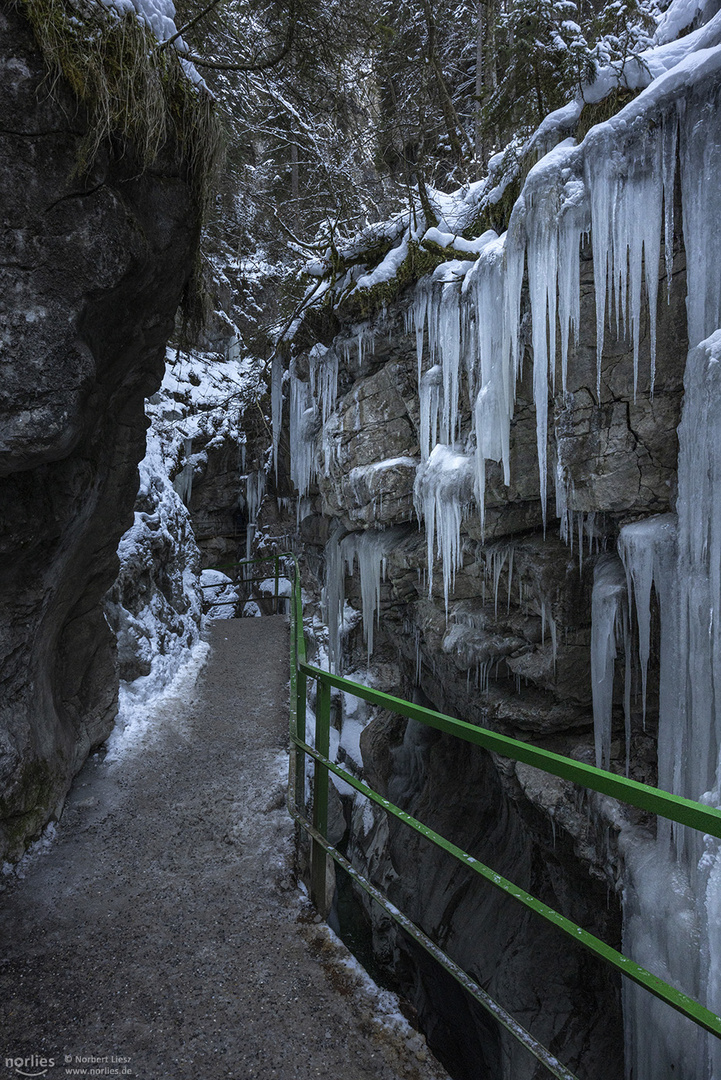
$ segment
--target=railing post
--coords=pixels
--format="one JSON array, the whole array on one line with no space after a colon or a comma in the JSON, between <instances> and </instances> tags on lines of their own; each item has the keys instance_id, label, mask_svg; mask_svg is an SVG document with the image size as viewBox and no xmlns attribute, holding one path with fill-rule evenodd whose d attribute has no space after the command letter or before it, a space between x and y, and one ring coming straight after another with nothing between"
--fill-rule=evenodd
<instances>
[{"instance_id":1,"label":"railing post","mask_svg":"<svg viewBox=\"0 0 721 1080\"><path fill-rule=\"evenodd\" d=\"M321 915L327 915L326 889L327 859L324 847L312 840L311 857L311 900ZM328 769L316 760L314 775L313 825L323 837L327 837L328 815ZM316 750L325 757L329 757L330 725L330 687L320 678L318 684L316 714Z\"/></svg>"},{"instance_id":2,"label":"railing post","mask_svg":"<svg viewBox=\"0 0 721 1080\"><path fill-rule=\"evenodd\" d=\"M279 557L276 553L275 558L275 580L274 603L274 613L278 615L279 599Z\"/></svg>"},{"instance_id":3,"label":"railing post","mask_svg":"<svg viewBox=\"0 0 721 1080\"><path fill-rule=\"evenodd\" d=\"M301 672L297 672L295 689L296 713L296 733L299 739L305 742L306 738L306 713L307 691L307 676ZM295 771L295 797L296 809L300 814L305 814L305 770L306 754L296 746L294 759Z\"/></svg>"}]
</instances>

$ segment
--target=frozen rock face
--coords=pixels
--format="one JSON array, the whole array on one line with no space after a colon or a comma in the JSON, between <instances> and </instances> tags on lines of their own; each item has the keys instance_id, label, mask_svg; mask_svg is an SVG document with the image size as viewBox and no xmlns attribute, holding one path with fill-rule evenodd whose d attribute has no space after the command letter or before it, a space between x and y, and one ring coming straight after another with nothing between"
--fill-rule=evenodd
<instances>
[{"instance_id":1,"label":"frozen rock face","mask_svg":"<svg viewBox=\"0 0 721 1080\"><path fill-rule=\"evenodd\" d=\"M153 674L155 683L165 686L199 639L203 596L200 587L200 557L188 511L168 477L168 465L162 452L162 441L152 429L147 435L148 451L140 466L140 489L136 500L133 524L119 544L120 572L105 601L106 616L116 635L120 679L129 682Z\"/></svg>"},{"instance_id":2,"label":"frozen rock face","mask_svg":"<svg viewBox=\"0 0 721 1080\"><path fill-rule=\"evenodd\" d=\"M156 391L163 374L164 349L187 275L198 225L186 174L171 148L151 169L141 174L130 154L115 156L104 149L86 177L73 175L85 122L72 97L60 86L54 98L31 34L17 10L6 6L1 17L0 111L2 115L0 185L4 227L0 263L0 317L3 379L0 388L0 686L0 856L13 858L61 805L71 779L91 749L103 741L111 727L116 705L117 674L113 636L102 612L101 599L116 577L118 540L130 524L145 441L144 397Z\"/></svg>"},{"instance_id":3,"label":"frozen rock face","mask_svg":"<svg viewBox=\"0 0 721 1080\"><path fill-rule=\"evenodd\" d=\"M379 548L383 562L370 671L382 688L588 762L595 762L591 678L591 613L595 566L625 523L674 508L678 428L687 347L684 250L676 240L667 299L666 260L660 259L655 386L651 397L649 319L643 317L639 329L638 387L635 396L633 342L607 329L603 352L600 402L596 397L597 343L591 246L581 252L580 339L569 347L566 390L548 394L548 523L545 536L539 486L536 411L533 401L533 350L522 320L523 368L510 435L510 484L504 484L503 464L486 463L485 533L470 489L456 485L435 509L432 549L436 564L429 590L427 531L431 515L416 482L416 506L424 516L420 529L409 518L415 478L435 466L433 453L420 465L425 434L418 394L416 341L402 331L401 306L391 311L359 368L352 351L338 373L339 400L316 437L319 453L317 480L301 530L307 548L327 537L325 583L350 563L334 555L335 548ZM592 814L571 786L409 726L377 716L360 738L364 773L402 807L617 947L622 943L616 830L595 804ZM573 1069L596 1080L619 1080L623 1075L623 1037L618 987L602 968L567 947L557 934L509 909L512 905L447 866L442 856L368 816L358 799L353 810L350 843L357 863L390 888L390 895ZM369 911L378 953L404 981L436 1044L456 1047L452 1066L459 1077L477 1076L476 1047L486 1047L485 1075L531 1079L534 1065L516 1055L511 1040L493 1031L481 1012L470 1011L377 914ZM654 721L644 730L640 704L633 703L628 751L632 777L655 782ZM335 644L331 625L331 657L364 680L368 664L362 626L345 615ZM626 767L622 692L612 700L609 753L614 767ZM461 405L456 448L448 453L453 478L464 472L471 424L470 409ZM358 611L366 608L362 566L340 594ZM392 544L361 545L351 534L392 527ZM444 577L438 560L445 544L453 554L455 573ZM555 484L561 485L560 518L552 516Z\"/></svg>"}]
</instances>

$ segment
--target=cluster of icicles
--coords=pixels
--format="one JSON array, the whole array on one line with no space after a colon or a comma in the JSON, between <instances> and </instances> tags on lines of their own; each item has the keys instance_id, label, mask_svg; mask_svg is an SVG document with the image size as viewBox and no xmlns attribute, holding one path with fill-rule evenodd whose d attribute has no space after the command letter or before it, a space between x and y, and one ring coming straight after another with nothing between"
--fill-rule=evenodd
<instances>
[{"instance_id":1,"label":"cluster of icicles","mask_svg":"<svg viewBox=\"0 0 721 1080\"><path fill-rule=\"evenodd\" d=\"M545 522L549 468L548 399L556 388L556 368L560 368L560 390L565 393L569 348L580 322L580 249L591 235L596 296L597 390L600 395L607 308L617 333L630 333L634 358L634 392L637 383L643 296L648 309L652 392L655 366L658 270L663 240L667 282L670 289L676 161L680 156L684 235L688 257L690 344L699 343L719 302L720 280L703 272L718 254L719 240L705 224L716 212L712 185L704 184L708 103L681 98L675 85L665 99L660 91L652 102L653 124L647 104L618 124L616 117L591 131L580 147L565 140L531 171L503 236L490 231L477 242L478 258L444 264L419 284L407 312L408 328L417 339L421 463L415 487L416 509L426 522L430 568L437 554L442 565L446 601L462 557L460 525L475 501L483 530L485 523L486 461L500 462L505 483L511 480L510 433L522 360L521 301L525 269L531 310L533 374L540 498ZM336 405L338 357L318 345L310 357L310 383L290 372L290 432L293 479L301 496L306 494L317 467L319 430L326 474L331 460L326 424ZM571 479L556 465L556 510L564 536L569 533ZM357 343L359 358L372 343L372 335L360 328ZM461 430L465 393L471 418L470 430ZM274 403L280 396L280 374L273 379Z\"/></svg>"},{"instance_id":2,"label":"cluster of icicles","mask_svg":"<svg viewBox=\"0 0 721 1080\"><path fill-rule=\"evenodd\" d=\"M407 317L417 339L421 458L415 489L416 508L425 521L429 550L429 588L435 554L441 558L446 600L462 558L461 523L474 502L485 525L486 461L500 462L506 485L510 482L510 431L522 358L521 299L525 273L530 303L540 500L546 518L549 392L565 391L568 354L580 322L580 248L590 235L593 247L599 400L607 316L632 340L636 392L643 302L647 303L650 332L650 383L653 390L659 272L662 244L670 289L676 168L679 161L684 244L686 252L689 355L680 438L678 514L623 528L617 556L599 560L594 584L592 653L597 760L609 765L614 663L620 645L629 659L634 626L644 702L650 649L651 591L656 590L661 615L659 785L680 794L720 803L721 771L721 332L721 148L718 50L707 49L656 82L618 116L592 130L580 146L562 142L531 171L503 236L488 231L476 260L445 264L418 286ZM654 844L623 837L629 882L625 899L624 948L637 960L717 1010L721 1010L721 858L717 843L661 824ZM674 1075L681 1080L721 1080L721 1047L634 986L624 989L628 1067L635 1080ZM311 365L312 386L290 374L292 475L302 497L316 469L316 440L335 408L338 357L320 348ZM328 547L338 565L328 566L328 598L338 628L344 618L343 571L359 561L370 624L365 627L369 648L390 535L376 534L370 542L354 535ZM572 481L556 464L556 511L566 536L570 531ZM631 684L628 659L624 710L629 724ZM471 427L462 429L461 418L470 411ZM367 343L362 331L357 342L360 355Z\"/></svg>"}]
</instances>

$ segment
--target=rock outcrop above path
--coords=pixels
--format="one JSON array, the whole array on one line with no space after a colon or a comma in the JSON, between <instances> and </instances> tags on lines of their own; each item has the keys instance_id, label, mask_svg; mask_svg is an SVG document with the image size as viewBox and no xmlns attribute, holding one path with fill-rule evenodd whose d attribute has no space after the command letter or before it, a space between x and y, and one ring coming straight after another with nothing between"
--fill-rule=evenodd
<instances>
[{"instance_id":1,"label":"rock outcrop above path","mask_svg":"<svg viewBox=\"0 0 721 1080\"><path fill-rule=\"evenodd\" d=\"M165 347L190 270L199 224L188 171L174 145L167 145L153 166L141 170L130 147L103 145L87 174L76 171L88 118L61 81L49 76L29 28L16 8L6 4L0 17L2 61L0 65L0 197L3 220L0 261L0 661L0 857L14 858L60 807L73 775L111 728L117 697L115 645L100 604L117 573L116 545L131 521L138 481L137 466L145 451L144 398L156 390L162 377Z\"/></svg>"}]
</instances>

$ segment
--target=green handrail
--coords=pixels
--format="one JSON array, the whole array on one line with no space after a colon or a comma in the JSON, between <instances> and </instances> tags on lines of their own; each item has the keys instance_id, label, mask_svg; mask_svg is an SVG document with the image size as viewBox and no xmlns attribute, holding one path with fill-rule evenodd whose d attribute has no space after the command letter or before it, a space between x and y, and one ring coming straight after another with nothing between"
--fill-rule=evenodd
<instances>
[{"instance_id":1,"label":"green handrail","mask_svg":"<svg viewBox=\"0 0 721 1080\"><path fill-rule=\"evenodd\" d=\"M251 562L276 561L276 575L279 558L292 559L294 567L291 601L291 635L290 649L291 687L290 727L291 749L288 807L292 816L311 838L311 898L321 912L326 913L327 859L329 855L451 974L559 1080L577 1080L572 1073L519 1024L353 866L327 840L328 776L331 771L368 799L449 854L498 889L556 927L579 944L710 1033L721 1039L721 1018L499 874L398 807L329 759L330 693L334 688L466 741L681 824L721 838L721 811L532 745L409 702L308 664L304 637L300 569L294 552L257 559ZM316 735L314 748L306 742L306 698L308 677L317 683ZM313 822L305 818L305 755L314 761Z\"/></svg>"}]
</instances>

